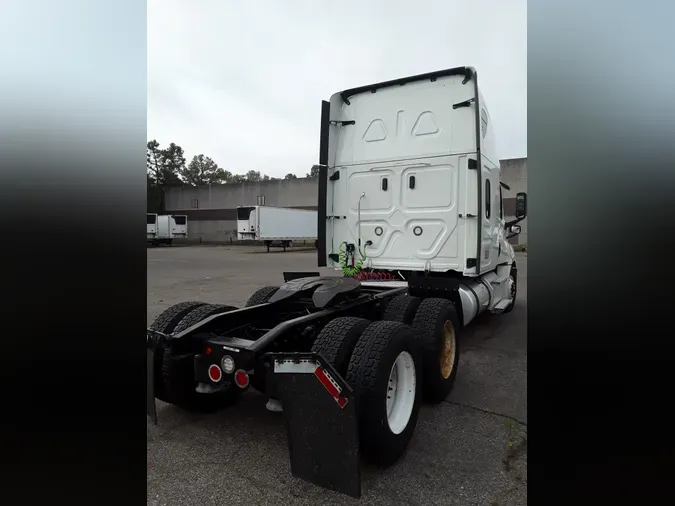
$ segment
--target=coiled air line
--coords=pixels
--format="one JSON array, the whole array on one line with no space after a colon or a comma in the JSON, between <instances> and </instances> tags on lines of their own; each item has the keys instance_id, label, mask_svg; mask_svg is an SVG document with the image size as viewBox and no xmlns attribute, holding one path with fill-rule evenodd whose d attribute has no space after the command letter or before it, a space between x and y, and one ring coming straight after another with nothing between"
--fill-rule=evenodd
<instances>
[{"instance_id":1,"label":"coiled air line","mask_svg":"<svg viewBox=\"0 0 675 506\"><path fill-rule=\"evenodd\" d=\"M359 251L360 257L352 268L349 264L349 256L354 257L355 255L356 249L353 244L349 246L345 241L339 245L339 260L340 266L345 276L352 277L356 275L360 272L361 268L367 257L363 252Z\"/></svg>"}]
</instances>

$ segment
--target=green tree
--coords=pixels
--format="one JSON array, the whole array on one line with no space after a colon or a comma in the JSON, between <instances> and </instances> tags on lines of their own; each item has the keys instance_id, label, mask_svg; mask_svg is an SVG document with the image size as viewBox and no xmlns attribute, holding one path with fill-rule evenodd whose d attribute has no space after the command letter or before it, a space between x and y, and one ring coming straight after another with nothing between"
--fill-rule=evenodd
<instances>
[{"instance_id":1,"label":"green tree","mask_svg":"<svg viewBox=\"0 0 675 506\"><path fill-rule=\"evenodd\" d=\"M165 189L172 186L179 186L182 184L179 174L180 170L184 165L185 161L182 148L174 143L171 143L167 149L160 149L158 142L153 139L147 143L146 154L146 164L148 180L148 211L162 213L166 211L165 206Z\"/></svg>"},{"instance_id":2,"label":"green tree","mask_svg":"<svg viewBox=\"0 0 675 506\"><path fill-rule=\"evenodd\" d=\"M282 179L286 180L290 180L297 179L297 176L295 174L291 173L289 173Z\"/></svg>"},{"instance_id":3,"label":"green tree","mask_svg":"<svg viewBox=\"0 0 675 506\"><path fill-rule=\"evenodd\" d=\"M239 174L233 174L230 179L229 183L236 184L240 184L246 182L246 176Z\"/></svg>"},{"instance_id":4,"label":"green tree","mask_svg":"<svg viewBox=\"0 0 675 506\"><path fill-rule=\"evenodd\" d=\"M184 182L192 186L198 186L212 184L220 184L228 182L232 176L230 172L218 167L216 163L210 158L201 154L193 157L193 158L186 168L185 166L180 173Z\"/></svg>"},{"instance_id":5,"label":"green tree","mask_svg":"<svg viewBox=\"0 0 675 506\"><path fill-rule=\"evenodd\" d=\"M161 212L161 192L151 177L149 173L147 173L147 213L157 213Z\"/></svg>"},{"instance_id":6,"label":"green tree","mask_svg":"<svg viewBox=\"0 0 675 506\"><path fill-rule=\"evenodd\" d=\"M317 178L319 175L319 165L313 165L310 171L306 176L306 177L311 178Z\"/></svg>"},{"instance_id":7,"label":"green tree","mask_svg":"<svg viewBox=\"0 0 675 506\"><path fill-rule=\"evenodd\" d=\"M262 180L261 172L253 170L249 170L244 177L247 182L258 182Z\"/></svg>"},{"instance_id":8,"label":"green tree","mask_svg":"<svg viewBox=\"0 0 675 506\"><path fill-rule=\"evenodd\" d=\"M160 150L160 159L162 164L163 170L167 176L167 186L178 186L182 184L179 176L184 170L186 161L182 147L179 146L174 143L171 143L166 149Z\"/></svg>"}]
</instances>

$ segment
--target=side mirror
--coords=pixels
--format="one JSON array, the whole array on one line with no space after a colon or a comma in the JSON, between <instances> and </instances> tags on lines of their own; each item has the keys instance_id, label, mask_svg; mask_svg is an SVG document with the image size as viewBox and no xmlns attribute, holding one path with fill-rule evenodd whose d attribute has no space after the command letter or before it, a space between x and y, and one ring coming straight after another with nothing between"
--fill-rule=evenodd
<instances>
[{"instance_id":1,"label":"side mirror","mask_svg":"<svg viewBox=\"0 0 675 506\"><path fill-rule=\"evenodd\" d=\"M520 234L521 232L521 226L517 225L511 225L508 229L508 231L506 237L508 239L515 236Z\"/></svg>"},{"instance_id":2,"label":"side mirror","mask_svg":"<svg viewBox=\"0 0 675 506\"><path fill-rule=\"evenodd\" d=\"M527 194L524 192L519 192L516 196L515 215L518 220L524 219L527 215Z\"/></svg>"}]
</instances>

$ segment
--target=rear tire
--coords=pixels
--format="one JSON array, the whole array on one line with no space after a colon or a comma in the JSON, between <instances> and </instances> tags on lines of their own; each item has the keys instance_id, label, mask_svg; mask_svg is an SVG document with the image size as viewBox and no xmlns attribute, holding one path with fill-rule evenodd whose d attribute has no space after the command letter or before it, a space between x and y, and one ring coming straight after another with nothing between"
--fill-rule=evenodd
<instances>
[{"instance_id":1,"label":"rear tire","mask_svg":"<svg viewBox=\"0 0 675 506\"><path fill-rule=\"evenodd\" d=\"M266 286L259 289L251 295L245 305L245 307L249 307L267 303L272 296L278 291L279 287L271 286Z\"/></svg>"},{"instance_id":2,"label":"rear tire","mask_svg":"<svg viewBox=\"0 0 675 506\"><path fill-rule=\"evenodd\" d=\"M207 304L203 302L189 301L176 304L166 309L156 317L150 326L150 329L169 334L173 332L177 324L189 313L199 307ZM154 390L156 398L169 403L166 393L162 376L162 369L163 359L166 348L164 344L159 343L154 353Z\"/></svg>"},{"instance_id":3,"label":"rear tire","mask_svg":"<svg viewBox=\"0 0 675 506\"><path fill-rule=\"evenodd\" d=\"M166 333L171 333L179 322L191 311L201 306L206 306L205 302L188 301L176 304L168 308L158 315L150 326L151 329Z\"/></svg>"},{"instance_id":4,"label":"rear tire","mask_svg":"<svg viewBox=\"0 0 675 506\"><path fill-rule=\"evenodd\" d=\"M319 353L333 366L340 375L344 377L346 374L350 359L356 343L371 322L365 318L347 317L338 317L331 321L321 330L312 347L312 351Z\"/></svg>"},{"instance_id":5,"label":"rear tire","mask_svg":"<svg viewBox=\"0 0 675 506\"><path fill-rule=\"evenodd\" d=\"M444 400L453 388L457 373L459 362L459 345L458 332L461 327L459 318L453 303L449 300L437 298L429 298L422 301L414 319L412 327L420 339L423 347L423 364L424 394L427 399L433 402L439 402Z\"/></svg>"},{"instance_id":6,"label":"rear tire","mask_svg":"<svg viewBox=\"0 0 675 506\"><path fill-rule=\"evenodd\" d=\"M420 408L421 390L421 373L422 366L418 341L410 328L400 323L389 321L378 321L369 325L358 340L353 351L348 367L346 380L353 389L359 409L359 441L364 454L371 462L381 466L388 466L397 461L405 451L414 433ZM406 381L402 382L401 394L405 408L402 415L396 418L398 423L390 422L387 398L390 394L391 374L400 357L404 357L408 362L408 370L412 369Z\"/></svg>"},{"instance_id":7,"label":"rear tire","mask_svg":"<svg viewBox=\"0 0 675 506\"><path fill-rule=\"evenodd\" d=\"M177 333L181 332L213 315L227 312L238 309L234 306L224 305L216 305L208 304L197 308L196 308L186 315L175 328L174 332Z\"/></svg>"},{"instance_id":8,"label":"rear tire","mask_svg":"<svg viewBox=\"0 0 675 506\"><path fill-rule=\"evenodd\" d=\"M405 294L394 297L388 304L383 313L382 319L384 320L402 323L408 325L412 324L414 317L421 302L420 298Z\"/></svg>"}]
</instances>

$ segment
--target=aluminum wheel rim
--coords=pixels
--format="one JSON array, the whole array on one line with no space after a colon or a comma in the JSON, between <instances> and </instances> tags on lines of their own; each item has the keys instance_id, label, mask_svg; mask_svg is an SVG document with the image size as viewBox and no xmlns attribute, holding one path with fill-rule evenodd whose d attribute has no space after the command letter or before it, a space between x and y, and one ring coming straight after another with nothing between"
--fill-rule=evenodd
<instances>
[{"instance_id":1,"label":"aluminum wheel rim","mask_svg":"<svg viewBox=\"0 0 675 506\"><path fill-rule=\"evenodd\" d=\"M390 430L395 434L399 434L403 432L407 426L411 416L415 400L416 390L416 373L414 361L411 355L407 351L403 351L397 357L390 372L387 388L386 408L387 414L387 420Z\"/></svg>"},{"instance_id":2,"label":"aluminum wheel rim","mask_svg":"<svg viewBox=\"0 0 675 506\"><path fill-rule=\"evenodd\" d=\"M441 350L440 362L441 374L444 379L448 379L452 373L455 363L456 336L454 327L449 320L445 322L443 329L443 336Z\"/></svg>"}]
</instances>

